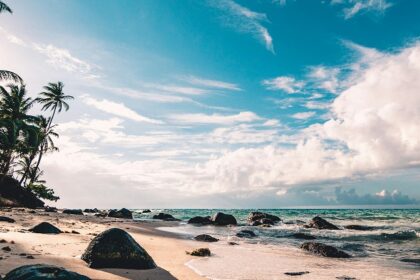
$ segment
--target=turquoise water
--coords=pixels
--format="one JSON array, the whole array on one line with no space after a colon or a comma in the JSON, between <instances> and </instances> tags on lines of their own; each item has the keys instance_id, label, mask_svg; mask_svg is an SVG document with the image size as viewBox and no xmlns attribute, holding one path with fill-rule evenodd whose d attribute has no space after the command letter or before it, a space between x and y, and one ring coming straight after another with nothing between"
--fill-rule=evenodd
<instances>
[{"instance_id":1,"label":"turquoise water","mask_svg":"<svg viewBox=\"0 0 420 280\"><path fill-rule=\"evenodd\" d=\"M345 251L358 258L385 259L391 263L401 266L408 266L416 269L420 268L419 262L420 258L420 209L260 209L160 209L148 214L135 213L135 219L144 219L149 220L155 214L159 212L168 213L181 220L177 231L187 237L192 237L198 234L206 233L224 239L236 238L235 233L243 229L251 229L257 234L257 238L247 239L246 242L261 244L298 246L305 241L291 237L290 235L297 232L310 234L316 237L315 241L333 245ZM196 216L209 216L219 211L234 215L238 221L238 227L191 226L185 222L190 218ZM247 225L246 220L249 213L257 210L279 216L283 221L277 225L269 228L253 227ZM301 226L315 216L320 216L343 229L339 230L327 230L307 229ZM343 226L352 224L370 226L373 230L366 231L346 230Z\"/></svg>"}]
</instances>

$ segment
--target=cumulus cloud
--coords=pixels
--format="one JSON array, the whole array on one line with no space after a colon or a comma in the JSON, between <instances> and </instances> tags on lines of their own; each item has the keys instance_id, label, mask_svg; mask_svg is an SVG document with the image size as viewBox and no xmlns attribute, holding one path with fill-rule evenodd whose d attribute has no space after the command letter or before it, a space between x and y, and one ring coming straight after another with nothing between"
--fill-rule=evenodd
<instances>
[{"instance_id":1,"label":"cumulus cloud","mask_svg":"<svg viewBox=\"0 0 420 280\"><path fill-rule=\"evenodd\" d=\"M384 205L388 204L393 205L398 205L415 204L419 202L417 200L401 193L400 191L396 190L391 191L383 190L377 193L373 194L368 194L360 195L356 193L355 189L344 190L340 187L335 189L335 194L337 203L348 205Z\"/></svg>"},{"instance_id":2,"label":"cumulus cloud","mask_svg":"<svg viewBox=\"0 0 420 280\"><path fill-rule=\"evenodd\" d=\"M144 122L154 124L162 124L162 121L157 120L146 117L139 114L133 110L127 107L122 103L115 102L105 99L100 100L93 98L89 96L83 96L82 99L84 103L97 109L110 114L138 122Z\"/></svg>"},{"instance_id":3,"label":"cumulus cloud","mask_svg":"<svg viewBox=\"0 0 420 280\"><path fill-rule=\"evenodd\" d=\"M268 21L266 14L253 11L239 4L232 0L222 0L218 1L209 1L209 4L221 10L224 14L223 20L224 24L230 26L239 32L248 33L252 35L260 41L264 43L266 49L274 53L273 40L267 28L263 26L263 23Z\"/></svg>"}]
</instances>

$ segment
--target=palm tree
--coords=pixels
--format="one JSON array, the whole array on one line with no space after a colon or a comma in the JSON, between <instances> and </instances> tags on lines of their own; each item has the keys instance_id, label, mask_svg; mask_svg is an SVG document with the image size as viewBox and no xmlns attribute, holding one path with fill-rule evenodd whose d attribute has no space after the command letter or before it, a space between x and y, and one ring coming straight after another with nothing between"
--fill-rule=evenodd
<instances>
[{"instance_id":1,"label":"palm tree","mask_svg":"<svg viewBox=\"0 0 420 280\"><path fill-rule=\"evenodd\" d=\"M10 13L14 13L13 12L9 6L4 3L5 2L0 1L0 13L4 12L5 11Z\"/></svg>"},{"instance_id":2,"label":"palm tree","mask_svg":"<svg viewBox=\"0 0 420 280\"><path fill-rule=\"evenodd\" d=\"M43 104L42 110L44 111L52 108L52 114L49 121L49 126L50 126L54 118L57 111L61 112L63 108L67 111L69 107L65 100L70 100L75 98L69 95L65 95L63 91L64 85L61 81L56 83L50 83L44 87L45 91L40 93L41 97L36 98L35 101L39 102L39 103Z\"/></svg>"}]
</instances>

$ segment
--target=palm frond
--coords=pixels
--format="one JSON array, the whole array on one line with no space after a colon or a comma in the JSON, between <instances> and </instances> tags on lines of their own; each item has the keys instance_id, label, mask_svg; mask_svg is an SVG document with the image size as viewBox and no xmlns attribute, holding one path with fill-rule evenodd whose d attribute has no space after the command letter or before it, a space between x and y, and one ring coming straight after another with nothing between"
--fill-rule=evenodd
<instances>
[{"instance_id":1,"label":"palm frond","mask_svg":"<svg viewBox=\"0 0 420 280\"><path fill-rule=\"evenodd\" d=\"M9 6L4 3L5 2L0 1L0 13L4 11L11 13L13 13L13 12Z\"/></svg>"},{"instance_id":2,"label":"palm frond","mask_svg":"<svg viewBox=\"0 0 420 280\"><path fill-rule=\"evenodd\" d=\"M0 81L5 80L11 80L17 83L23 83L23 79L17 74L11 71L5 70L0 70ZM1 6L2 2L0 2L0 9L1 11Z\"/></svg>"}]
</instances>

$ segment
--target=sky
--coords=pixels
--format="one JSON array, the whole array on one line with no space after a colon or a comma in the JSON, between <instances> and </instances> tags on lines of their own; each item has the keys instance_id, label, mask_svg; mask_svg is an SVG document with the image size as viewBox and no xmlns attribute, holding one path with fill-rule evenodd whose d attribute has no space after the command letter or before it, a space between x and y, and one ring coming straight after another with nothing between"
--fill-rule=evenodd
<instances>
[{"instance_id":1,"label":"sky","mask_svg":"<svg viewBox=\"0 0 420 280\"><path fill-rule=\"evenodd\" d=\"M201 208L357 207L419 207L420 200L420 2L405 0L185 0L181 1L87 0L4 0L13 10L13 14L0 13L0 68L14 71L24 78L30 96L35 97L48 82L64 81L66 94L74 95L69 111L56 116L60 152L47 155L42 165L47 182L61 198L56 205L60 207ZM39 113L40 107L33 107L33 113Z\"/></svg>"}]
</instances>

